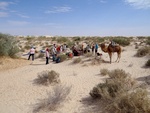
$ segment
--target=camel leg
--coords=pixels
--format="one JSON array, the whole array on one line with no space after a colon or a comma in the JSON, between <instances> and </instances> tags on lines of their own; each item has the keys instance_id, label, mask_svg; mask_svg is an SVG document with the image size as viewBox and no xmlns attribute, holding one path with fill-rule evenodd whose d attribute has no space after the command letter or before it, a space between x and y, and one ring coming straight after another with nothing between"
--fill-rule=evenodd
<instances>
[{"instance_id":1,"label":"camel leg","mask_svg":"<svg viewBox=\"0 0 150 113\"><path fill-rule=\"evenodd\" d=\"M119 62L120 60L121 54L117 53L117 60L114 62Z\"/></svg>"},{"instance_id":2,"label":"camel leg","mask_svg":"<svg viewBox=\"0 0 150 113\"><path fill-rule=\"evenodd\" d=\"M121 53L118 54L119 59L118 62L119 62L121 57Z\"/></svg>"},{"instance_id":3,"label":"camel leg","mask_svg":"<svg viewBox=\"0 0 150 113\"><path fill-rule=\"evenodd\" d=\"M117 53L117 58L115 62L118 62L119 57Z\"/></svg>"},{"instance_id":4,"label":"camel leg","mask_svg":"<svg viewBox=\"0 0 150 113\"><path fill-rule=\"evenodd\" d=\"M110 65L111 63L112 57L112 53L110 53L112 52L108 53L110 58Z\"/></svg>"}]
</instances>

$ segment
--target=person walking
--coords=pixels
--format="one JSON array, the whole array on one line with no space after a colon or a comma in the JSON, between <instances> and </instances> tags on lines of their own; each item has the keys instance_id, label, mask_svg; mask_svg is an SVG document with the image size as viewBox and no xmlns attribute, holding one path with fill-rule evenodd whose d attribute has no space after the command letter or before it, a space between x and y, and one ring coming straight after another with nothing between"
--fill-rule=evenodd
<instances>
[{"instance_id":1,"label":"person walking","mask_svg":"<svg viewBox=\"0 0 150 113\"><path fill-rule=\"evenodd\" d=\"M57 54L56 46L55 43L52 47L52 56Z\"/></svg>"},{"instance_id":2,"label":"person walking","mask_svg":"<svg viewBox=\"0 0 150 113\"><path fill-rule=\"evenodd\" d=\"M32 61L34 61L34 58L35 50L33 46L30 50L28 60L30 60L31 55L32 57Z\"/></svg>"},{"instance_id":3,"label":"person walking","mask_svg":"<svg viewBox=\"0 0 150 113\"><path fill-rule=\"evenodd\" d=\"M46 55L46 65L49 64L49 56L50 58L49 53L49 49L47 48L45 53Z\"/></svg>"},{"instance_id":4,"label":"person walking","mask_svg":"<svg viewBox=\"0 0 150 113\"><path fill-rule=\"evenodd\" d=\"M95 47L95 55L97 55L98 49L98 44L96 42Z\"/></svg>"},{"instance_id":5,"label":"person walking","mask_svg":"<svg viewBox=\"0 0 150 113\"><path fill-rule=\"evenodd\" d=\"M93 44L91 48L92 48L92 53L94 53L95 45Z\"/></svg>"}]
</instances>

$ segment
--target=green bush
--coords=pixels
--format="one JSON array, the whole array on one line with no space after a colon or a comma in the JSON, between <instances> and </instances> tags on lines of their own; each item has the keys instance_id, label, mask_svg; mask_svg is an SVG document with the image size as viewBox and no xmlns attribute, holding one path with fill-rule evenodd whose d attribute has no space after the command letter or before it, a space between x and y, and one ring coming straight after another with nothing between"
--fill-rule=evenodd
<instances>
[{"instance_id":1,"label":"green bush","mask_svg":"<svg viewBox=\"0 0 150 113\"><path fill-rule=\"evenodd\" d=\"M116 37L112 39L113 41L123 46L126 46L130 44L130 39L129 38L121 37Z\"/></svg>"},{"instance_id":2,"label":"green bush","mask_svg":"<svg viewBox=\"0 0 150 113\"><path fill-rule=\"evenodd\" d=\"M12 35L4 34L0 33L0 56L9 56L13 58L16 57L16 53L20 52L19 51L19 48L18 48L16 43L18 42L16 41L15 37L11 36Z\"/></svg>"}]
</instances>

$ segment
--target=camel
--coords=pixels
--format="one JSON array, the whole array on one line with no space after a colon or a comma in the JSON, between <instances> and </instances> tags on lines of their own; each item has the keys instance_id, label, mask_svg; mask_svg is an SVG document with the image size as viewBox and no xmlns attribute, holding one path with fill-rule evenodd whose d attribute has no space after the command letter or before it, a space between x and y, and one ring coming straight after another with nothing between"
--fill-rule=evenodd
<instances>
[{"instance_id":1,"label":"camel","mask_svg":"<svg viewBox=\"0 0 150 113\"><path fill-rule=\"evenodd\" d=\"M110 62L111 65L112 58L112 54L113 52L117 52L117 60L114 62L119 62L120 61L122 49L121 49L120 45L118 45L112 46L110 43L107 47L104 43L100 45L102 51L109 54Z\"/></svg>"}]
</instances>

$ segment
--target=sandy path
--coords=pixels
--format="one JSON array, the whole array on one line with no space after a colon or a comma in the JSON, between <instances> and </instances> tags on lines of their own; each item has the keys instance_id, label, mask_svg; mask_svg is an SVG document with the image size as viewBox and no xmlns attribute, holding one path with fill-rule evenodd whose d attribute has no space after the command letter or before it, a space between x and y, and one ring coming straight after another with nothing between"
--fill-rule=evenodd
<instances>
[{"instance_id":1,"label":"sandy path","mask_svg":"<svg viewBox=\"0 0 150 113\"><path fill-rule=\"evenodd\" d=\"M100 69L106 68L111 70L119 68L125 70L125 71L130 73L134 78L142 77L150 75L150 70L147 68L143 68L144 65L147 60L147 58L146 57L142 58L133 57L136 52L136 51L133 46L128 46L122 54L122 55L120 63L114 63L110 64L108 63L104 63L98 66L91 66L93 65L85 66L83 68L82 64L75 64L73 65L71 64L72 60L66 61L62 63L57 64L53 64L52 61L49 65L45 65L45 59L37 59L30 65L26 65L26 66L13 69L6 71L1 71L0 74L0 84L1 82L0 89L0 113L32 113L34 104L38 103L38 99L41 99L47 97L47 93L51 91L52 87L52 86L47 87L43 86L38 86L33 84L33 80L37 77L37 73L41 72L45 70L54 70L60 74L61 85L62 84L68 86L72 86L71 91L72 92L68 95L69 99L69 100L62 105L64 105L63 107L58 109L55 113L81 113L83 109L83 105L81 101L84 98L88 97L90 91L94 86L100 82L102 82L103 78L105 78L100 75ZM104 60L108 61L109 59L107 54L103 52L103 56ZM116 57L116 53L113 56L113 61L115 61Z\"/></svg>"}]
</instances>

